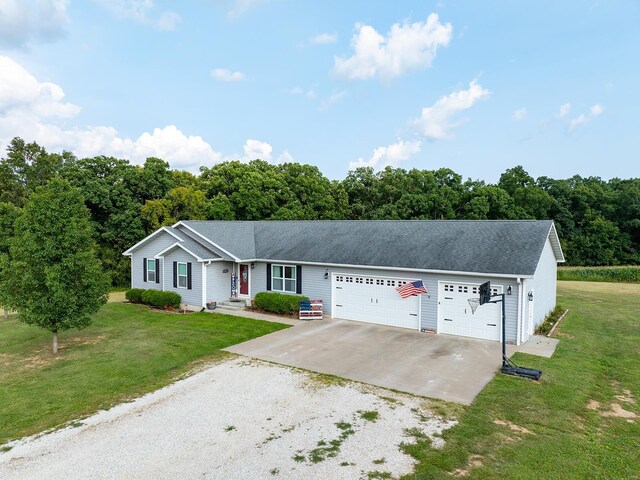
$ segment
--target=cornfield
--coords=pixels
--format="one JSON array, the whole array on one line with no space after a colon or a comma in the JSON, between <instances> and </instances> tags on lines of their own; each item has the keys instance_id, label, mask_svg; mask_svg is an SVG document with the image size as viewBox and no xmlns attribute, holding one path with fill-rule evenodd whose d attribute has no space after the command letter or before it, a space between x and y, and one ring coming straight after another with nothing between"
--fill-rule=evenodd
<instances>
[{"instance_id":1,"label":"cornfield","mask_svg":"<svg viewBox=\"0 0 640 480\"><path fill-rule=\"evenodd\" d=\"M623 267L567 267L559 268L557 276L558 280L580 281L608 282L640 283L640 266L625 266Z\"/></svg>"}]
</instances>

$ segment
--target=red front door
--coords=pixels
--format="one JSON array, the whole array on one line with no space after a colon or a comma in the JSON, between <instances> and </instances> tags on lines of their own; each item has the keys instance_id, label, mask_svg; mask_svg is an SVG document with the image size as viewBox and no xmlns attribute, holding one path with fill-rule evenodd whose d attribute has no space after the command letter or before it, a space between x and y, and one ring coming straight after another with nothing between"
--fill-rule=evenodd
<instances>
[{"instance_id":1,"label":"red front door","mask_svg":"<svg viewBox=\"0 0 640 480\"><path fill-rule=\"evenodd\" d=\"M240 280L239 295L249 295L249 265L240 264Z\"/></svg>"}]
</instances>

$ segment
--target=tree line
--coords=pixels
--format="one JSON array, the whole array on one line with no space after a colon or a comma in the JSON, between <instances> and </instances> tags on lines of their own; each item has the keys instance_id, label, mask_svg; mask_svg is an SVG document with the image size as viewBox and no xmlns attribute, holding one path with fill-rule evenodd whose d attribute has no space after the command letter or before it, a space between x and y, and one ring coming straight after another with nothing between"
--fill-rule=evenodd
<instances>
[{"instance_id":1,"label":"tree line","mask_svg":"<svg viewBox=\"0 0 640 480\"><path fill-rule=\"evenodd\" d=\"M605 180L598 177L555 179L545 176L534 179L520 165L506 170L495 184L465 178L450 169L424 170L387 167L378 173L369 168L359 168L349 172L343 180L328 180L316 166L293 163L274 165L258 159L250 162L228 161L202 168L199 175L173 169L160 158L148 158L143 165L133 165L127 160L104 156L77 158L69 152L49 153L41 145L14 138L0 162L0 254L7 251L15 220L38 187L58 179L81 191L90 214L92 233L100 260L116 285L129 285L129 259L120 254L157 228L185 219L260 220L369 219L554 219L569 265L599 265L640 264L640 178Z\"/></svg>"}]
</instances>

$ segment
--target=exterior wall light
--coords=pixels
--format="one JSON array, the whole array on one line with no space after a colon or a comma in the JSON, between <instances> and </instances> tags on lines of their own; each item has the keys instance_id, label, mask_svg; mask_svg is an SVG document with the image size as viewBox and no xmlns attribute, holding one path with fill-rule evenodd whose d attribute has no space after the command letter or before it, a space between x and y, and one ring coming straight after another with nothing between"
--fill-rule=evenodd
<instances>
[{"instance_id":1,"label":"exterior wall light","mask_svg":"<svg viewBox=\"0 0 640 480\"><path fill-rule=\"evenodd\" d=\"M324 278L325 280L329 278L329 271L330 270L326 269L324 274Z\"/></svg>"},{"instance_id":2,"label":"exterior wall light","mask_svg":"<svg viewBox=\"0 0 640 480\"><path fill-rule=\"evenodd\" d=\"M250 265L251 269L254 269L255 267L255 263L252 262Z\"/></svg>"},{"instance_id":3,"label":"exterior wall light","mask_svg":"<svg viewBox=\"0 0 640 480\"><path fill-rule=\"evenodd\" d=\"M534 297L533 296L533 291L529 291L528 295L528 299L529 301L533 301Z\"/></svg>"},{"instance_id":4,"label":"exterior wall light","mask_svg":"<svg viewBox=\"0 0 640 480\"><path fill-rule=\"evenodd\" d=\"M509 297L512 293L512 287L510 286L509 285L506 291L507 295L509 295Z\"/></svg>"}]
</instances>

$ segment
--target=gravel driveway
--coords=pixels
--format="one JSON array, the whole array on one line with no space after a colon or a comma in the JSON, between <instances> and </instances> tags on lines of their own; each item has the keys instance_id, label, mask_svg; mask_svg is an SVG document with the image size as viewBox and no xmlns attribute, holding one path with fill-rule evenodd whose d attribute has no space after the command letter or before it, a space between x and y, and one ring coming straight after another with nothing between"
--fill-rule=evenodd
<instances>
[{"instance_id":1,"label":"gravel driveway","mask_svg":"<svg viewBox=\"0 0 640 480\"><path fill-rule=\"evenodd\" d=\"M285 478L290 479L342 479L366 478L370 472L388 472L395 477L411 472L415 461L399 449L399 444L415 442L415 434L420 432L433 440L435 446L443 442L437 435L455 423L443 421L429 412L426 400L356 383L333 383L311 373L240 357L225 361L130 403L122 404L83 420L80 425L18 442L8 452L0 453L0 479L31 479L54 478L79 479L172 479L176 478L235 479Z\"/></svg>"}]
</instances>

